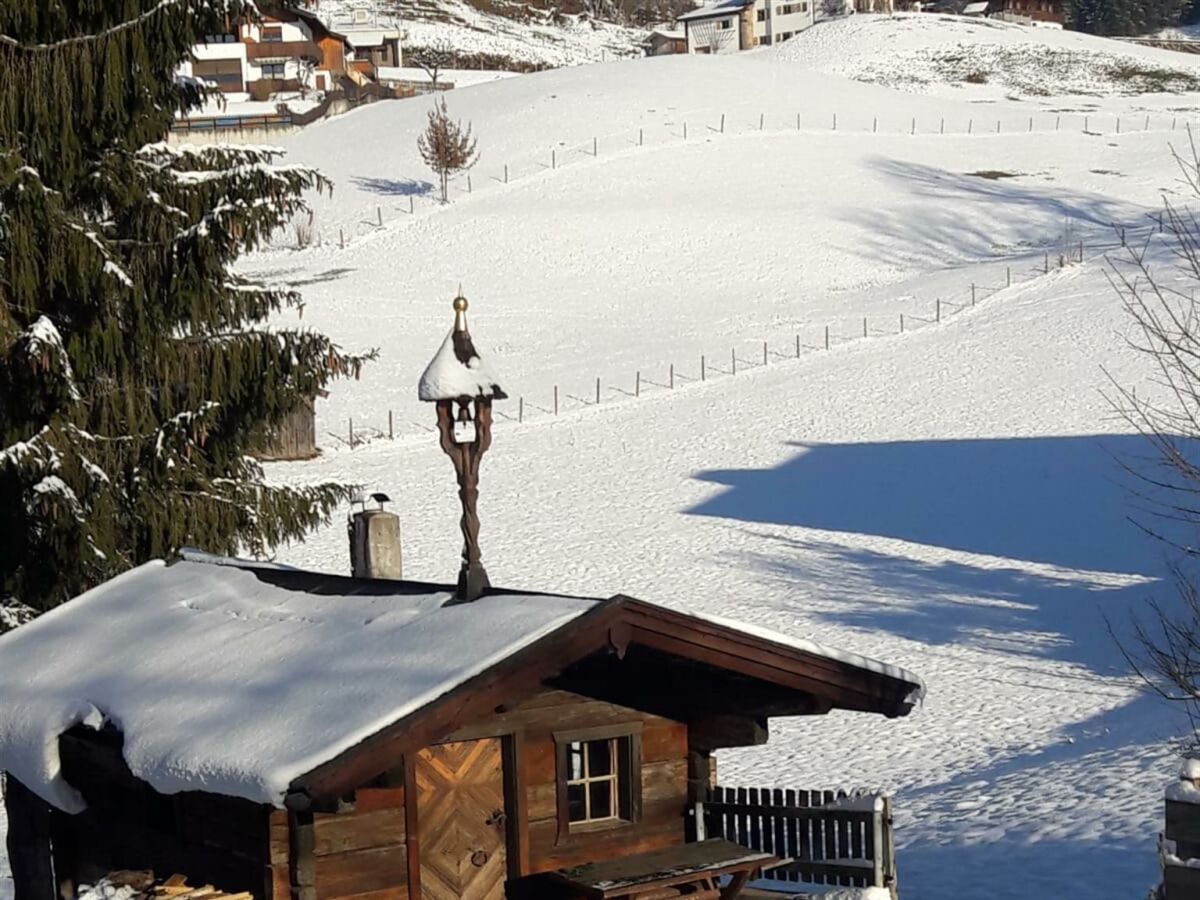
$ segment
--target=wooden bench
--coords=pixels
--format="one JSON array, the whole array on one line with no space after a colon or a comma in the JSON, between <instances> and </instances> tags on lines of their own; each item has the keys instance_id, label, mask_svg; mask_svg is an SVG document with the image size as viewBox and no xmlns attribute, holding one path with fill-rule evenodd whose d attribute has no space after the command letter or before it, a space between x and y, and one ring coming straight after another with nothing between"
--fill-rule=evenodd
<instances>
[{"instance_id":1,"label":"wooden bench","mask_svg":"<svg viewBox=\"0 0 1200 900\"><path fill-rule=\"evenodd\" d=\"M673 900L680 897L689 900L734 900L751 877L763 869L779 864L780 860L770 854L754 851L722 839L715 839L554 871L541 876L542 884L560 897L583 900ZM719 881L724 876L730 876L730 881L722 888Z\"/></svg>"}]
</instances>

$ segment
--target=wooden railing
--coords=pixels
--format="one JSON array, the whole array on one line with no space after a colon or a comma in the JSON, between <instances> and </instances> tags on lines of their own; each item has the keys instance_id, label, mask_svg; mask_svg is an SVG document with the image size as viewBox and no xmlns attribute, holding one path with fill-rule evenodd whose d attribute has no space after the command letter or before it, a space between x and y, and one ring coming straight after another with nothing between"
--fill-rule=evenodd
<instances>
[{"instance_id":1,"label":"wooden railing","mask_svg":"<svg viewBox=\"0 0 1200 900\"><path fill-rule=\"evenodd\" d=\"M890 797L877 794L850 795L846 792L718 787L712 789L712 799L703 804L704 838L722 837L758 851L769 852L787 861L784 865L764 873L764 879L781 882L884 888L896 895L897 883Z\"/></svg>"},{"instance_id":2,"label":"wooden railing","mask_svg":"<svg viewBox=\"0 0 1200 900\"><path fill-rule=\"evenodd\" d=\"M272 59L307 59L319 62L323 57L320 47L312 41L261 41L246 43L246 49L247 59L256 61Z\"/></svg>"}]
</instances>

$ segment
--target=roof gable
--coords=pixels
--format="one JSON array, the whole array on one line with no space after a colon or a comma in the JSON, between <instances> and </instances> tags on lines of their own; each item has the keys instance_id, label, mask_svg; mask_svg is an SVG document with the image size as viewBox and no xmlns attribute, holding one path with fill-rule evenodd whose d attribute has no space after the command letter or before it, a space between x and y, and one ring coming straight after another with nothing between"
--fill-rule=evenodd
<instances>
[{"instance_id":1,"label":"roof gable","mask_svg":"<svg viewBox=\"0 0 1200 900\"><path fill-rule=\"evenodd\" d=\"M132 773L163 793L199 789L275 805L308 805L361 785L414 751L557 679L582 692L653 712L655 704L670 706L685 719L700 712L756 719L848 708L893 716L906 714L923 691L920 679L901 669L768 631L672 610L619 595L608 600L494 590L470 604L454 604L451 586L358 579L190 554L175 563L152 562L122 575L1 639L0 765L49 802L71 812L82 808L82 799L62 777L57 738L75 726L113 725L123 733L123 754Z\"/></svg>"}]
</instances>

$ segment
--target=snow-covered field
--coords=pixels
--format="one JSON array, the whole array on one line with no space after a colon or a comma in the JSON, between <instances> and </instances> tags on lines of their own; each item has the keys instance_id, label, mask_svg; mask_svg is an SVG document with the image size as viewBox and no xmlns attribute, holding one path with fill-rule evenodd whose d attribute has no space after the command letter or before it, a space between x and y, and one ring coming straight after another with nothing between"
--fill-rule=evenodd
<instances>
[{"instance_id":1,"label":"snow-covered field","mask_svg":"<svg viewBox=\"0 0 1200 900\"><path fill-rule=\"evenodd\" d=\"M381 17L403 29L405 48L430 47L446 42L462 57L485 56L539 66L564 66L642 55L641 44L648 35L645 30L597 20L587 16L563 14L557 10L518 3L456 0L420 0L416 2L378 4ZM340 0L319 0L314 6L318 15L335 28L348 20L348 4Z\"/></svg>"},{"instance_id":2,"label":"snow-covered field","mask_svg":"<svg viewBox=\"0 0 1200 900\"><path fill-rule=\"evenodd\" d=\"M774 50L778 56L813 69L912 92L978 99L1018 99L1049 107L1060 104L1064 95L1080 95L1072 108L1087 107L1086 97L1200 89L1200 57L1137 46L1075 32L1029 27L992 20L925 14L901 14L891 17L861 15L819 26L802 33ZM884 53L865 53L862 47L884 47Z\"/></svg>"},{"instance_id":3,"label":"snow-covered field","mask_svg":"<svg viewBox=\"0 0 1200 900\"><path fill-rule=\"evenodd\" d=\"M901 890L916 900L1140 899L1154 880L1163 783L1176 771L1171 742L1187 725L1136 687L1106 629L1164 590L1165 551L1127 521L1131 502L1117 462L1146 451L1103 399L1104 368L1122 383L1153 391L1144 360L1127 345L1128 322L1105 277L1115 221L1143 240L1164 192L1183 201L1171 148L1200 110L1200 94L1069 93L1095 81L1087 71L1048 76L1038 102L1012 99L989 82L923 92L845 78L904 51L910 20L861 16L820 26L803 37L842 48L823 57L770 51L732 57L661 59L577 67L460 89L448 97L451 114L472 122L484 156L441 208L414 147L428 107L420 101L372 105L290 138L291 161L319 164L338 186L315 206L322 246L299 251L280 245L244 260L245 271L298 284L307 301L302 319L352 347L380 347L380 361L317 405L323 457L269 469L281 481L343 478L389 492L402 519L406 576L444 581L456 574L460 545L452 469L431 435L432 411L416 401L416 379L451 324L450 301L461 281L477 346L488 353L511 397L497 408L526 422L501 421L482 471L482 548L492 581L509 587L634 596L746 620L902 665L926 678L929 699L907 719L889 722L850 714L774 722L768 746L721 754L722 781L784 787L884 786L896 792ZM347 568L344 527L338 522L278 556L284 562L342 572ZM950 22L944 39L983 56L1015 42ZM1151 67L1160 52L1088 39L1078 52L1121 53ZM398 438L345 448L348 425L385 432L392 410ZM1151 259L1162 278L1178 278L1169 249L1150 236ZM1057 50L1069 36L1038 30L1021 39ZM1083 241L1084 263L1059 266Z\"/></svg>"}]
</instances>

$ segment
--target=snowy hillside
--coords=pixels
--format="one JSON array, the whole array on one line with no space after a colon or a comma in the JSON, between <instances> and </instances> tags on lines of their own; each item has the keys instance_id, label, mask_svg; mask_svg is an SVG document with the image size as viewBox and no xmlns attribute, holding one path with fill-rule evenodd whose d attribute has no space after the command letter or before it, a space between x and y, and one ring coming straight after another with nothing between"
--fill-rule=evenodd
<instances>
[{"instance_id":1,"label":"snowy hillside","mask_svg":"<svg viewBox=\"0 0 1200 900\"><path fill-rule=\"evenodd\" d=\"M1104 900L1143 897L1155 877L1162 783L1176 771L1171 740L1188 727L1133 682L1104 622L1121 628L1149 596L1164 597L1165 552L1127 520L1137 514L1117 463L1146 452L1101 396L1106 371L1141 393L1155 389L1106 277L1105 254L1120 254L1117 224L1148 245L1155 270L1168 281L1181 276L1152 224L1164 193L1184 201L1171 151L1200 113L1200 94L1129 94L1121 79L1102 79L1110 42L946 20L860 16L818 27L778 52L581 66L455 90L449 112L473 124L483 158L441 207L414 145L429 106L422 100L375 104L305 130L289 140L290 161L320 165L337 189L314 205L320 245L297 250L290 234L242 262L242 270L304 291L303 320L352 348L379 347L380 360L317 404L320 459L269 468L281 482L340 478L388 491L402 520L406 577L444 581L456 573L461 545L452 470L431 432L433 411L416 400L417 378L451 326L450 301L460 284L471 301L470 328L509 391L481 477L482 550L496 585L635 597L745 620L896 663L925 677L929 699L907 719L886 722L846 713L773 723L769 745L719 756L723 782L784 787L884 786L896 792L901 892L918 900ZM862 76L869 60L895 74L957 47L974 59L1029 43L1088 55L1024 102L993 68L985 84L923 84ZM341 572L349 565L341 521L278 554L282 562ZM1178 58L1139 48L1120 48L1147 67Z\"/></svg>"},{"instance_id":2,"label":"snowy hillside","mask_svg":"<svg viewBox=\"0 0 1200 900\"><path fill-rule=\"evenodd\" d=\"M1010 24L992 20L922 14L899 14L893 17L860 15L828 22L800 34L774 50L777 56L815 70L913 92L975 99L1018 98L1054 102L1063 95L1089 96L1194 91L1200 88L1200 57L1144 47L1075 32Z\"/></svg>"},{"instance_id":3,"label":"snowy hillside","mask_svg":"<svg viewBox=\"0 0 1200 900\"><path fill-rule=\"evenodd\" d=\"M425 104L379 104L293 138L292 158L322 165L339 184L315 214L324 245L298 253L283 246L246 261L246 270L301 284L309 321L354 347L380 346L381 361L318 406L323 459L272 469L287 481L339 476L389 491L402 517L408 575L444 579L455 571L458 543L452 473L430 434L431 410L415 401L415 380L450 324L449 299L462 281L477 342L489 351L510 393L495 442L483 471L483 548L495 583L601 593L622 592L746 619L877 656L920 672L931 686L928 704L904 722L872 723L850 715L780 723L768 747L721 756L725 780L776 785L884 785L899 792L902 887L922 900L1140 896L1153 880L1161 779L1173 769L1168 741L1183 726L1133 685L1104 627L1160 588L1163 554L1134 530L1110 454L1137 452L1100 395L1100 362L1131 383L1147 384L1099 255L1114 248L1113 221L1144 229L1163 192L1179 188L1170 150L1198 96L1097 97L1097 111L1030 113L1029 104L915 96L814 71L761 52L735 58L650 60L545 73L455 92L450 112L474 124L484 158L441 209L413 147ZM338 523L280 559L340 571L347 565ZM347 152L348 136L373 135L380 153ZM350 421L375 441L347 450ZM1056 270L1082 239L1086 263ZM381 438L391 409L398 439ZM999 882L977 876L1000 868L1013 874Z\"/></svg>"},{"instance_id":4,"label":"snowy hillside","mask_svg":"<svg viewBox=\"0 0 1200 900\"><path fill-rule=\"evenodd\" d=\"M485 57L490 69L506 61L519 66L554 67L643 55L642 44L647 36L647 31L597 20L585 15L572 15L549 11L525 4L460 0L425 0L417 3L379 4L379 9L388 22L395 21L405 34L404 47L408 50L448 42L462 61ZM339 0L320 0L314 5L316 13L335 27L345 18L346 8L356 4Z\"/></svg>"}]
</instances>

